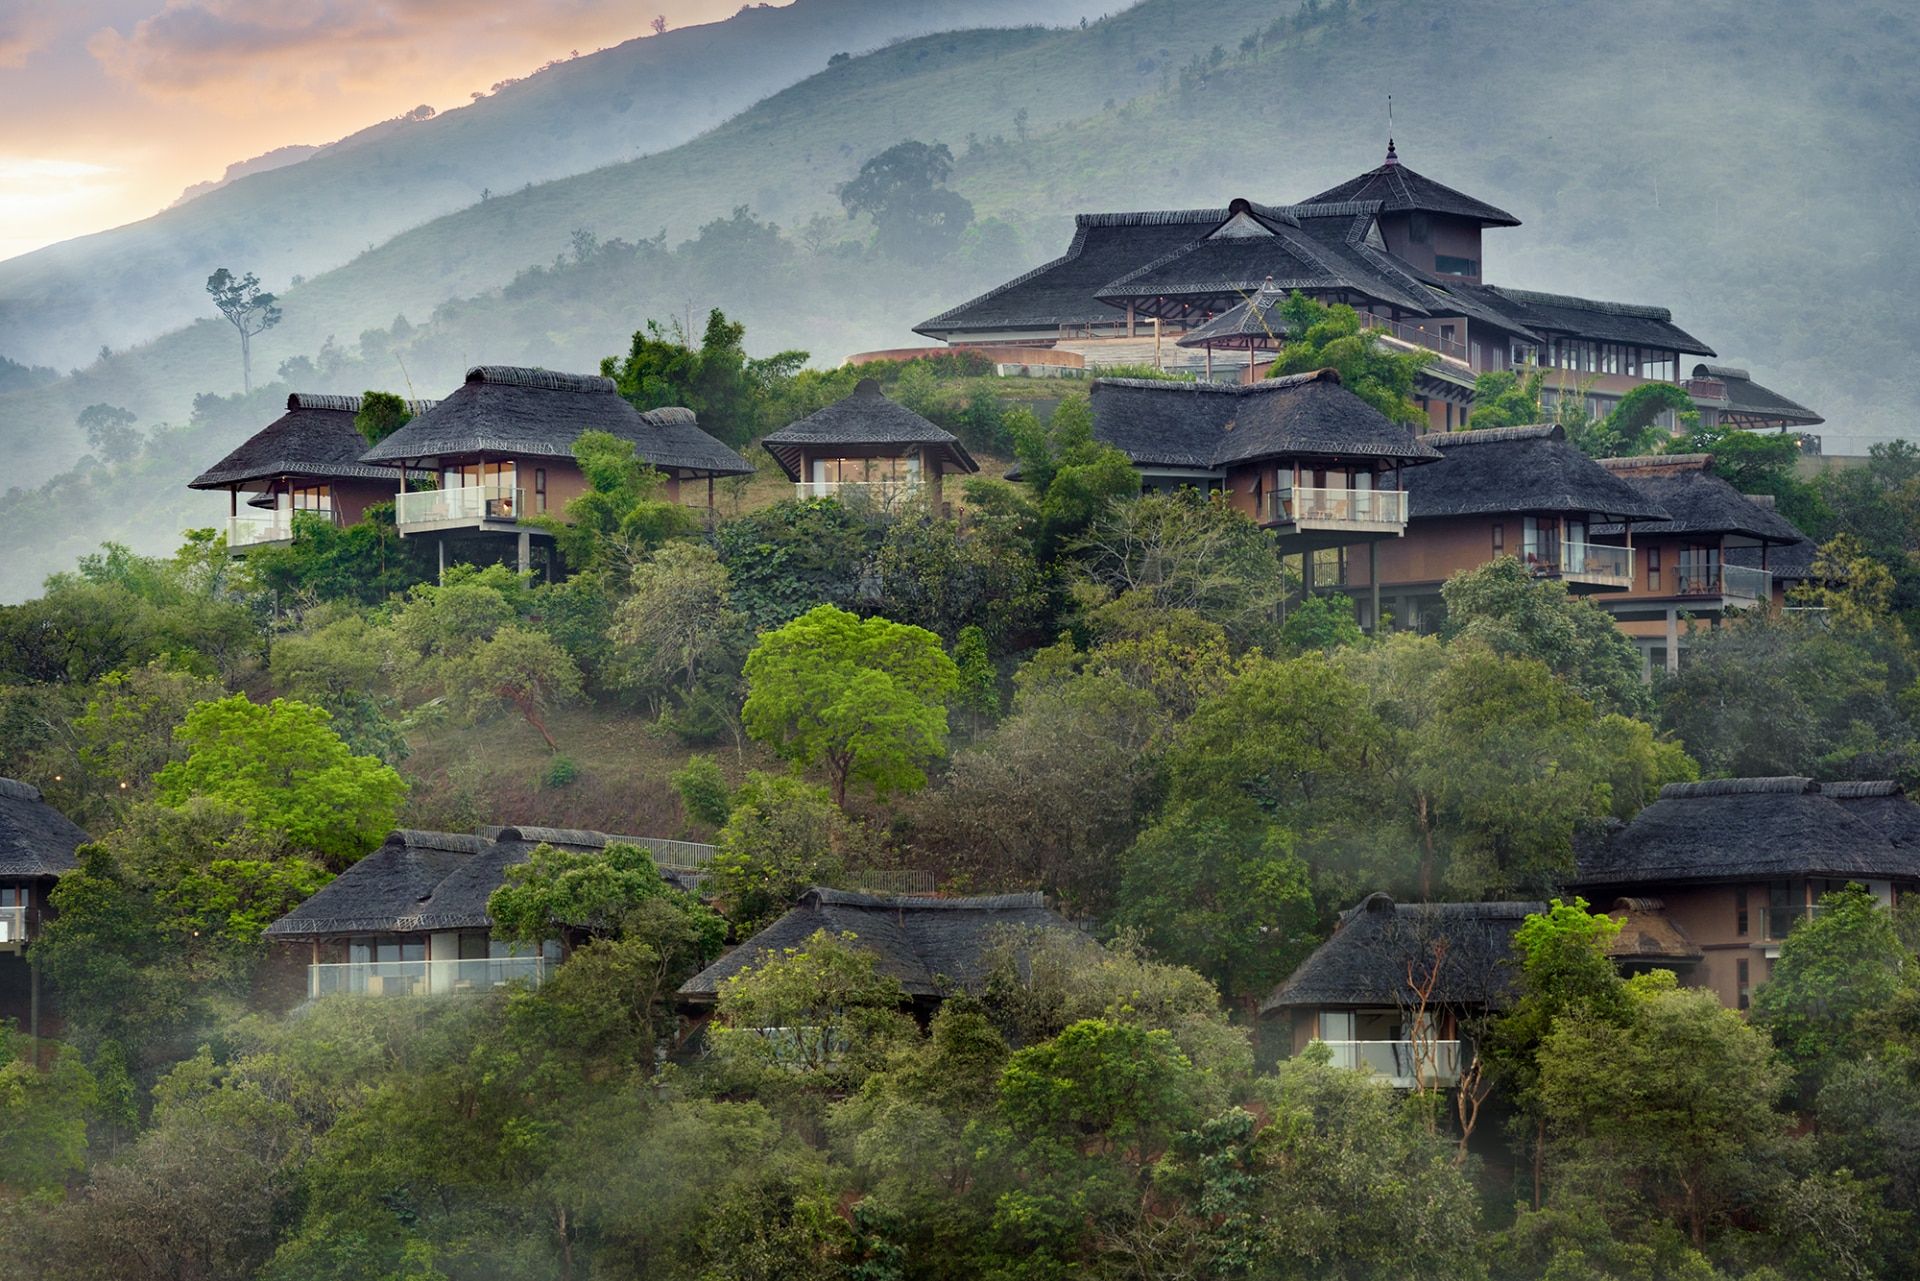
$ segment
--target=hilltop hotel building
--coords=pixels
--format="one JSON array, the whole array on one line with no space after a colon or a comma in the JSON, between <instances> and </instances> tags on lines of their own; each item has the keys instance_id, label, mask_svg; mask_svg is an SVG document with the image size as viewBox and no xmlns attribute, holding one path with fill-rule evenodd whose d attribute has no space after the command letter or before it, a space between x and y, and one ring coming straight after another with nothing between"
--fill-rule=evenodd
<instances>
[{"instance_id":1,"label":"hilltop hotel building","mask_svg":"<svg viewBox=\"0 0 1920 1281\"><path fill-rule=\"evenodd\" d=\"M917 332L959 348L1049 349L1089 368L1145 363L1250 382L1270 360L1280 326L1265 314L1294 289L1326 302L1349 304L1390 343L1438 353L1419 381L1418 398L1435 431L1466 426L1475 376L1483 371L1537 366L1565 373L1547 380L1546 396L1585 393L1596 416L1603 415L1629 390L1654 380L1685 387L1706 421L1759 429L1820 424L1820 415L1755 383L1740 369L1688 361L1716 354L1660 308L1533 292L1484 283L1482 237L1485 229L1520 225L1512 214L1434 181L1401 163L1390 141L1384 164L1295 205L1272 206L1237 198L1223 209L1081 214L1064 255L917 326Z\"/></svg>"}]
</instances>

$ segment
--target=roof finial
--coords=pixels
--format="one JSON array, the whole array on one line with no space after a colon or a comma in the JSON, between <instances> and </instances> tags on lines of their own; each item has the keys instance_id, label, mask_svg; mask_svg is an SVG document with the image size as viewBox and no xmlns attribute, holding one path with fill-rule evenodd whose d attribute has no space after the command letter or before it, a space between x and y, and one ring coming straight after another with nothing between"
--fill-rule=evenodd
<instances>
[{"instance_id":1,"label":"roof finial","mask_svg":"<svg viewBox=\"0 0 1920 1281\"><path fill-rule=\"evenodd\" d=\"M1387 111L1389 119L1389 143L1384 164L1388 166L1394 166L1399 163L1393 138L1394 124L1392 97L1390 92L1387 96Z\"/></svg>"}]
</instances>

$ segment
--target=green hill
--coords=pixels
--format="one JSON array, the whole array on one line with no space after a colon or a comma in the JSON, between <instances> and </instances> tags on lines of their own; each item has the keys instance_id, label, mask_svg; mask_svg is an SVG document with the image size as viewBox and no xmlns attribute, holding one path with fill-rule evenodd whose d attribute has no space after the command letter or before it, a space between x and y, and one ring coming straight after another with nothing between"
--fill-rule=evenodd
<instances>
[{"instance_id":1,"label":"green hill","mask_svg":"<svg viewBox=\"0 0 1920 1281\"><path fill-rule=\"evenodd\" d=\"M915 342L911 324L1063 248L1074 211L1296 199L1378 162L1390 88L1402 154L1420 170L1514 210L1526 225L1489 236L1486 271L1494 282L1665 305L1729 359L1825 413L1830 445L1901 432L1919 391L1903 326L1920 272L1898 245L1920 197L1920 170L1886 146L1920 125L1920 100L1905 70L1920 43L1914 14L1889 7L1844 24L1785 0L1703 3L1678 14L1653 0L1596 4L1469 0L1440 12L1408 0L1320 6L1310 21L1282 20L1278 40L1242 42L1276 18L1268 0L1150 0L1081 31L976 31L915 39L823 70L679 148L489 200L424 224L285 294L287 322L255 343L260 364L311 357L298 376L316 389L387 385L435 395L480 360L588 368L646 320L721 307L745 320L756 349L801 346L827 362L859 348ZM30 481L79 447L67 426L81 405L104 399L179 422L195 393L238 381L230 333L210 321L111 359L73 379L0 398L0 427L17 446L16 479ZM866 158L905 137L948 143L958 158L952 181L988 229L941 263L877 263L834 194ZM0 591L14 596L79 546L112 532L157 547L174 532L124 518L137 505L95 488L98 499L52 504L63 536L18 557ZM632 246L573 260L573 231ZM157 466L184 479L197 459L183 454ZM404 343L384 332L399 312L411 319Z\"/></svg>"}]
</instances>

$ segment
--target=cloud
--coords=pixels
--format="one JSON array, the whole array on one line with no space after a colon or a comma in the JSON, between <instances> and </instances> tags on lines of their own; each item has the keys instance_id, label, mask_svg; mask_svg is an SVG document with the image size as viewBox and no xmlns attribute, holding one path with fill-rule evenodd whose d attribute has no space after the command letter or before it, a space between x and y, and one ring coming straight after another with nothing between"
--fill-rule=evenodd
<instances>
[{"instance_id":1,"label":"cloud","mask_svg":"<svg viewBox=\"0 0 1920 1281\"><path fill-rule=\"evenodd\" d=\"M125 32L104 28L89 40L87 48L110 74L153 95L228 100L243 108L235 89L279 102L321 99L343 88L372 86L408 67L442 82L450 70L505 65L530 71L528 41L579 40L584 48L614 43L640 33L646 19L629 0L306 0L298 5L257 0L166 0L164 7Z\"/></svg>"},{"instance_id":2,"label":"cloud","mask_svg":"<svg viewBox=\"0 0 1920 1281\"><path fill-rule=\"evenodd\" d=\"M30 55L39 51L54 33L57 26L49 0L11 0L0 7L0 68L23 67Z\"/></svg>"}]
</instances>

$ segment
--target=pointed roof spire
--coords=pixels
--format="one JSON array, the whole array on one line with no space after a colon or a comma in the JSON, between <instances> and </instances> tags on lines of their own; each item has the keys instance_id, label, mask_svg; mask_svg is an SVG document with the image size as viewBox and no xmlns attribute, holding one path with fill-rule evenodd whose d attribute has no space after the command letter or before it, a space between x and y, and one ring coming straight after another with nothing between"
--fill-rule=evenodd
<instances>
[{"instance_id":1,"label":"pointed roof spire","mask_svg":"<svg viewBox=\"0 0 1920 1281\"><path fill-rule=\"evenodd\" d=\"M1385 159L1384 166L1398 166L1399 162L1395 146L1394 139L1390 137Z\"/></svg>"}]
</instances>

